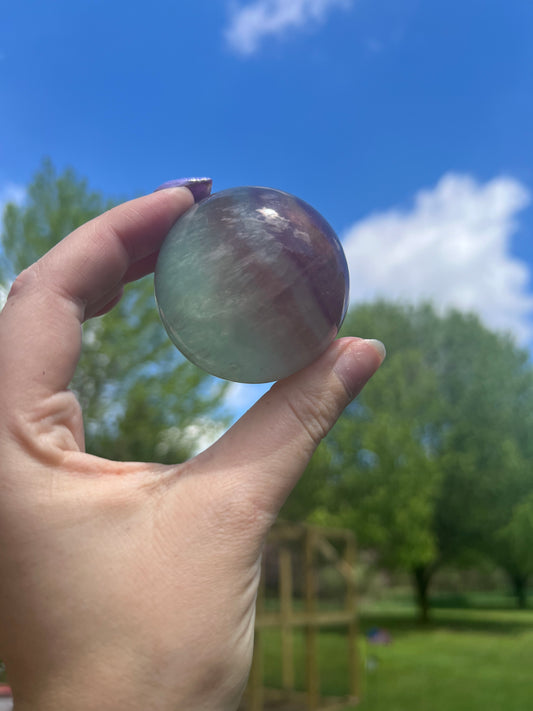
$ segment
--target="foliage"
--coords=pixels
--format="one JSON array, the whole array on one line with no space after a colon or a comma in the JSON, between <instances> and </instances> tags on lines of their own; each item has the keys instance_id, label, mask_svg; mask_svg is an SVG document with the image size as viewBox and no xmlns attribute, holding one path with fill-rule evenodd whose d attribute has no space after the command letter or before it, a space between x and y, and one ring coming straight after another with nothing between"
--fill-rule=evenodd
<instances>
[{"instance_id":1,"label":"foliage","mask_svg":"<svg viewBox=\"0 0 533 711\"><path fill-rule=\"evenodd\" d=\"M510 565L516 569L530 574L533 573L533 492L514 507L510 521L499 532L502 542L505 547L506 553L510 560Z\"/></svg>"},{"instance_id":2,"label":"foliage","mask_svg":"<svg viewBox=\"0 0 533 711\"><path fill-rule=\"evenodd\" d=\"M349 526L355 530L361 545L375 549L382 565L413 573L421 605L427 605L427 589L434 571L441 563L466 564L490 556L509 570L511 536L500 533L508 526L517 504L533 490L533 441L529 435L533 422L533 373L527 353L505 334L494 333L484 327L476 316L452 311L440 315L430 304L415 306L380 302L358 306L349 311L342 334L381 338L387 346L388 356L379 372L345 413L325 442L327 469L320 474L321 488L301 487L314 493L307 501L307 516L316 522ZM289 499L287 512L294 506Z\"/></svg>"},{"instance_id":3,"label":"foliage","mask_svg":"<svg viewBox=\"0 0 533 711\"><path fill-rule=\"evenodd\" d=\"M204 423L218 412L226 384L205 374L183 359L169 341L158 317L150 277L126 286L122 300L109 314L85 323L83 331L83 352L72 386L84 409L87 451L117 459L154 460L181 461L192 454L198 445L188 436L167 437L169 431L188 432L200 421ZM27 189L27 201L21 206L11 204L5 209L0 254L0 284L6 289L15 276L75 228L93 218L112 206L112 202L89 188L86 180L79 178L71 168L58 175L51 162L46 160Z\"/></svg>"},{"instance_id":4,"label":"foliage","mask_svg":"<svg viewBox=\"0 0 533 711\"><path fill-rule=\"evenodd\" d=\"M496 557L506 571L519 607L523 608L527 607L527 591L528 579L533 573L533 493L529 493L524 499L520 501L513 507L509 521L496 532Z\"/></svg>"},{"instance_id":5,"label":"foliage","mask_svg":"<svg viewBox=\"0 0 533 711\"><path fill-rule=\"evenodd\" d=\"M331 450L323 441L317 449L308 465L304 476L302 476L284 505L280 517L289 521L298 522L310 518L313 522L320 525L324 522L320 520L321 503L332 472L332 463ZM327 525L337 525L332 516L328 516Z\"/></svg>"}]
</instances>

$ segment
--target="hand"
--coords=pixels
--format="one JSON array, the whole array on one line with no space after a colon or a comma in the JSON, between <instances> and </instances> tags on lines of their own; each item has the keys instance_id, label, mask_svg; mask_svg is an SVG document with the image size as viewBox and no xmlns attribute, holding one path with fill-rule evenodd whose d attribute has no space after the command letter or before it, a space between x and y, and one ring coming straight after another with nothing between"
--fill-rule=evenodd
<instances>
[{"instance_id":1,"label":"hand","mask_svg":"<svg viewBox=\"0 0 533 711\"><path fill-rule=\"evenodd\" d=\"M175 220L194 202L187 188L172 188L123 204L74 231L15 281L0 319L0 371L2 402L0 412L0 566L0 655L6 662L17 711L151 710L156 711L235 709L245 684L251 659L255 601L263 540L279 509L305 467L318 443L380 364L382 356L370 341L338 339L316 363L276 385L220 440L193 460L174 466L109 461L85 454L82 415L77 400L68 388L80 354L82 321L107 311L119 300L123 285L152 271L161 242Z\"/></svg>"}]
</instances>

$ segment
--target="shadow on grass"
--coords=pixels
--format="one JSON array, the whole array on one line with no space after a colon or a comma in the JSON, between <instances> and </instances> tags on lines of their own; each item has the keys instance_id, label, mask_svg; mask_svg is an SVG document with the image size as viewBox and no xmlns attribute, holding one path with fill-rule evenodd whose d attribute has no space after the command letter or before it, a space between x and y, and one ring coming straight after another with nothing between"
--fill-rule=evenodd
<instances>
[{"instance_id":1,"label":"shadow on grass","mask_svg":"<svg viewBox=\"0 0 533 711\"><path fill-rule=\"evenodd\" d=\"M468 593L470 594L436 595L431 598L430 621L424 624L418 621L417 612L410 596L401 594L370 607L362 606L359 613L359 626L363 634L374 628L385 629L397 636L422 631L438 631L447 630L468 633L472 632L502 635L512 635L520 632L533 630L533 609L521 610L515 607L512 597L501 594ZM279 610L279 600L269 599L266 604L267 610ZM338 608L338 604L322 602L320 607L326 610ZM304 609L303 600L294 600L294 609ZM338 627L321 627L322 631L338 632Z\"/></svg>"},{"instance_id":2,"label":"shadow on grass","mask_svg":"<svg viewBox=\"0 0 533 711\"><path fill-rule=\"evenodd\" d=\"M513 635L526 630L533 630L533 613L528 619L518 613L515 617L510 612L504 616L490 614L490 611L476 609L473 615L471 609L457 609L449 610L441 608L431 609L429 622L425 623L417 621L415 614L401 614L393 612L367 613L360 614L360 626L362 633L374 628L383 628L389 631L394 636L406 635L414 632L429 631L427 632L448 630L459 633L463 632L467 634L473 632L500 635Z\"/></svg>"},{"instance_id":3,"label":"shadow on grass","mask_svg":"<svg viewBox=\"0 0 533 711\"><path fill-rule=\"evenodd\" d=\"M518 610L513 598L502 594L484 593L456 593L454 594L443 594L431 596L431 608L437 609L485 610L506 611L511 613L516 611L527 612L527 610Z\"/></svg>"}]
</instances>

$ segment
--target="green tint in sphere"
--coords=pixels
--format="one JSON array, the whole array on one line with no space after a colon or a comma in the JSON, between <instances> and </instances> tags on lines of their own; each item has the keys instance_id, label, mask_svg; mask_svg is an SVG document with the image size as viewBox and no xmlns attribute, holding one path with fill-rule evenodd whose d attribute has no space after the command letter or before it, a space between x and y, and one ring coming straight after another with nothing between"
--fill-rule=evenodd
<instances>
[{"instance_id":1,"label":"green tint in sphere","mask_svg":"<svg viewBox=\"0 0 533 711\"><path fill-rule=\"evenodd\" d=\"M239 187L216 193L191 207L174 225L163 243L155 270L155 294L162 321L172 341L187 358L207 372L224 379L246 383L264 383L284 378L303 368L321 355L336 336L345 315L348 299L348 270L341 244L333 230L321 215L308 204L286 192L260 187Z\"/></svg>"}]
</instances>

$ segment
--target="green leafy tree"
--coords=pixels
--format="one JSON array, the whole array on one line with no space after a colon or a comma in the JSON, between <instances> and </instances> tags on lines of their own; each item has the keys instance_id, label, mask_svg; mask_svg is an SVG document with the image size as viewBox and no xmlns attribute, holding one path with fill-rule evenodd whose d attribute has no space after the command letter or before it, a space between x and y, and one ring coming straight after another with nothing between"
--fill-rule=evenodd
<instances>
[{"instance_id":1,"label":"green leafy tree","mask_svg":"<svg viewBox=\"0 0 533 711\"><path fill-rule=\"evenodd\" d=\"M530 493L513 508L510 521L497 532L496 542L497 558L501 565L506 571L519 607L527 608L527 594L528 580L533 573L533 493Z\"/></svg>"},{"instance_id":2,"label":"green leafy tree","mask_svg":"<svg viewBox=\"0 0 533 711\"><path fill-rule=\"evenodd\" d=\"M500 530L508 524L514 505L533 489L533 474L523 463L531 459L530 428L533 409L532 372L527 353L516 346L512 339L484 328L477 317L453 311L441 316L429 305L412 306L378 302L351 309L343 329L344 335L377 336L387 344L388 359L357 400L350 406L327 439L328 461L309 502L308 517L353 527L362 545L375 549L382 565L410 572L422 620L428 620L430 583L436 568L443 563L460 564L488 556L503 561L506 556Z\"/></svg>"},{"instance_id":3,"label":"green leafy tree","mask_svg":"<svg viewBox=\"0 0 533 711\"><path fill-rule=\"evenodd\" d=\"M282 519L293 522L298 522L309 519L318 524L325 523L331 525L341 525L339 521L327 509L323 510L325 502L325 493L335 470L332 461L332 451L326 442L322 442L317 449L307 467L305 474L300 479L284 505L280 515Z\"/></svg>"},{"instance_id":4,"label":"green leafy tree","mask_svg":"<svg viewBox=\"0 0 533 711\"><path fill-rule=\"evenodd\" d=\"M226 384L207 375L182 358L170 342L158 318L151 277L147 277L127 286L122 300L110 313L85 323L83 333L83 350L79 366L72 384L84 410L87 451L116 459L180 461L190 456L198 446L198 440L216 432L223 418L219 413ZM27 189L27 197L23 205L9 204L4 211L0 255L0 286L6 291L14 277L75 228L112 207L113 202L94 191L71 168L58 175L51 161L46 160ZM197 431L197 442L190 434Z\"/></svg>"}]
</instances>

